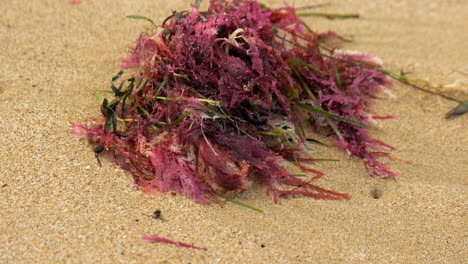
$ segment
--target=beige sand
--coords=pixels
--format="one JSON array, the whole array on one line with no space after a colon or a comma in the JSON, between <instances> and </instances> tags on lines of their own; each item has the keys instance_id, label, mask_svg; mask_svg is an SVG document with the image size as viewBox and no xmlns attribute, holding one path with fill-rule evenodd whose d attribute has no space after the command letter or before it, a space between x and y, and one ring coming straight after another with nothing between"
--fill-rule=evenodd
<instances>
[{"instance_id":1,"label":"beige sand","mask_svg":"<svg viewBox=\"0 0 468 264\"><path fill-rule=\"evenodd\" d=\"M467 245L467 115L448 122L442 115L456 104L398 84L394 85L396 99L377 102L375 112L399 116L398 120L381 122L371 133L398 148L392 154L413 163L392 162L392 167L402 175L396 183L369 179L358 159L350 159L335 147L316 147L318 157L340 158L340 163L320 163L315 167L328 173L319 185L352 194L351 201L319 201L305 198L289 199L275 205L258 185L237 198L265 210L264 215L235 205L199 205L181 196L149 197L133 189L130 176L106 162L100 170L89 145L69 136L69 123L99 114L98 103L91 93L99 89L107 89L110 79L119 69L119 58L125 55L124 49L148 23L123 18L130 14L146 15L159 22L173 9L185 9L191 1L143 0L135 1L85 0L79 5L71 5L66 1L36 0L32 1L0 1L0 125L1 129L0 164L0 263L464 263L468 262ZM312 28L323 30L333 29L356 40L343 48L378 54L392 70L409 69L416 76L438 85L443 76L455 70L468 71L468 5L466 1L427 1L423 0L373 1L334 1L324 12L356 12L362 15L360 20L330 21L319 18L306 19ZM139 238L144 234L156 234L206 247L208 251L180 248L170 245L148 243ZM467 81L466 75L454 74L444 84ZM160 208L165 221L155 220L145 216ZM451 93L466 97L466 87L450 88ZM383 194L379 200L370 196L374 189ZM305 5L308 0L296 1L297 6ZM271 5L281 5L282 1L271 0Z\"/></svg>"}]
</instances>

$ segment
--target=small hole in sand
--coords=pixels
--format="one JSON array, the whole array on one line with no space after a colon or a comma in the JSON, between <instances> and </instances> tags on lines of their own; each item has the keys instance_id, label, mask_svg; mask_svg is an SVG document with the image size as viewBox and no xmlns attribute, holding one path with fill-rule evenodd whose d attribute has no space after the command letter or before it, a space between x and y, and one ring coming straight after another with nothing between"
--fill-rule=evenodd
<instances>
[{"instance_id":1,"label":"small hole in sand","mask_svg":"<svg viewBox=\"0 0 468 264\"><path fill-rule=\"evenodd\" d=\"M380 199L382 197L383 193L382 191L376 188L372 190L370 194L372 198L376 199Z\"/></svg>"}]
</instances>

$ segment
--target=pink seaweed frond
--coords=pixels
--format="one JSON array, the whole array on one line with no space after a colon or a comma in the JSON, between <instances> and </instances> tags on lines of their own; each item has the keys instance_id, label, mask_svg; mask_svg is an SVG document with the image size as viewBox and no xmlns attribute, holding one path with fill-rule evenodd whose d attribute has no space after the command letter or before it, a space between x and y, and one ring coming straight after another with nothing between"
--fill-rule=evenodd
<instances>
[{"instance_id":1,"label":"pink seaweed frond","mask_svg":"<svg viewBox=\"0 0 468 264\"><path fill-rule=\"evenodd\" d=\"M152 243L162 243L171 244L175 245L179 247L183 247L196 249L203 250L207 251L207 248L204 248L198 247L178 241L174 241L157 235L153 235L149 236L143 235L142 238Z\"/></svg>"}]
</instances>

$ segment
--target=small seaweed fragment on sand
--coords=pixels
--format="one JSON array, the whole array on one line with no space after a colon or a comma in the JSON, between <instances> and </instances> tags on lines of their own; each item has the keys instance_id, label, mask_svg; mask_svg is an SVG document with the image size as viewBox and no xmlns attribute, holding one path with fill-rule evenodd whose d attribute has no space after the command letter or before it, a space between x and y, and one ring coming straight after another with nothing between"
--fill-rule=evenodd
<instances>
[{"instance_id":1,"label":"small seaweed fragment on sand","mask_svg":"<svg viewBox=\"0 0 468 264\"><path fill-rule=\"evenodd\" d=\"M462 115L468 112L468 101L463 101L465 102L460 102L456 107L447 113L446 114L446 118L449 119L457 116Z\"/></svg>"},{"instance_id":2,"label":"small seaweed fragment on sand","mask_svg":"<svg viewBox=\"0 0 468 264\"><path fill-rule=\"evenodd\" d=\"M122 60L122 68L128 70L131 77L124 78L121 72L111 79L112 99L102 99L101 114L88 126L73 122L71 134L103 147L108 158L132 174L135 184L146 192L166 193L172 191L185 194L191 199L199 203L220 202L220 197L231 197L247 189L254 182L264 185L268 194L272 195L275 202L282 196L301 196L331 200L350 199L347 194L323 188L311 182L325 174L308 167L314 160L304 147L308 137L304 131L321 133L330 137L352 156L360 157L371 177L394 178L398 175L379 159L393 147L369 136L368 129L375 120L386 118L371 114L370 107L377 94L391 85L377 60L369 55L343 53L322 47L323 40L336 35L332 32L321 34L311 31L297 15L294 7L269 8L252 0L212 0L207 11L200 11L196 5L188 11L174 12L159 26L141 34L129 51L129 56ZM302 170L303 174L292 174L283 167L288 160ZM154 25L153 20L140 16L128 17L147 20ZM309 173L316 175L311 180L302 176Z\"/></svg>"},{"instance_id":3,"label":"small seaweed fragment on sand","mask_svg":"<svg viewBox=\"0 0 468 264\"><path fill-rule=\"evenodd\" d=\"M382 72L388 76L408 86L425 93L443 98L447 100L452 101L458 103L454 108L445 114L446 119L452 119L452 118L466 114L468 111L468 101L464 101L453 97L442 92L437 92L427 88L427 87L434 88L429 82L422 80L412 80L408 78L404 72L400 74L383 69L378 70ZM456 72L466 75L466 74L460 71L454 71L446 76L446 78ZM447 85L448 86L458 85L458 83ZM441 85L439 86L443 88L447 86Z\"/></svg>"},{"instance_id":4,"label":"small seaweed fragment on sand","mask_svg":"<svg viewBox=\"0 0 468 264\"><path fill-rule=\"evenodd\" d=\"M203 250L207 251L207 248L202 248L198 247L188 244L178 241L178 242L162 237L155 235L147 236L145 235L141 237L143 238L143 239L153 243L162 243L171 244L175 245L179 247L183 247L196 249Z\"/></svg>"}]
</instances>

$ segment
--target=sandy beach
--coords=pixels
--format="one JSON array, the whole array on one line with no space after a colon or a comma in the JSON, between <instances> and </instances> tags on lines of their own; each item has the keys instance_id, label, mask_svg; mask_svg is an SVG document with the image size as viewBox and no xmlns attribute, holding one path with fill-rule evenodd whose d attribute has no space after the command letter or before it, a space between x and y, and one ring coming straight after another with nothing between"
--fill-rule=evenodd
<instances>
[{"instance_id":1,"label":"sandy beach","mask_svg":"<svg viewBox=\"0 0 468 264\"><path fill-rule=\"evenodd\" d=\"M193 1L181 0L136 1L83 0L77 5L64 0L0 1L0 105L0 263L468 263L467 195L468 191L468 115L449 120L443 116L457 103L418 91L394 81L393 98L377 101L373 108L378 114L398 116L395 120L380 121L370 132L373 136L396 147L391 155L410 162L390 161L392 169L402 175L396 181L371 179L367 174L360 159L352 158L333 144L326 146L313 145L316 157L340 159L340 162L320 162L312 167L328 174L316 184L352 195L349 201L326 201L303 198L282 199L276 205L261 186L255 185L235 198L264 210L263 214L230 203L202 205L178 195L149 196L133 188L131 176L104 159L100 169L89 143L69 136L70 122L86 122L88 117L100 115L99 102L93 95L95 91L108 89L110 79L117 72L126 49L150 23L128 19L127 15L139 14L150 17L158 24L174 10L186 10ZM333 30L354 41L342 44L342 48L374 54L381 58L388 70L411 72L410 77L430 82L436 90L468 101L468 3L463 0L431 1L420 0L376 1L335 1L319 10L325 13L360 13L360 19L338 20L310 17L305 20L312 29L319 31ZM154 234L209 249L205 251L143 241L140 236ZM156 210L161 210L162 220L149 217ZM282 6L284 1L264 1L270 6ZM306 0L295 0L296 7L311 4Z\"/></svg>"}]
</instances>

